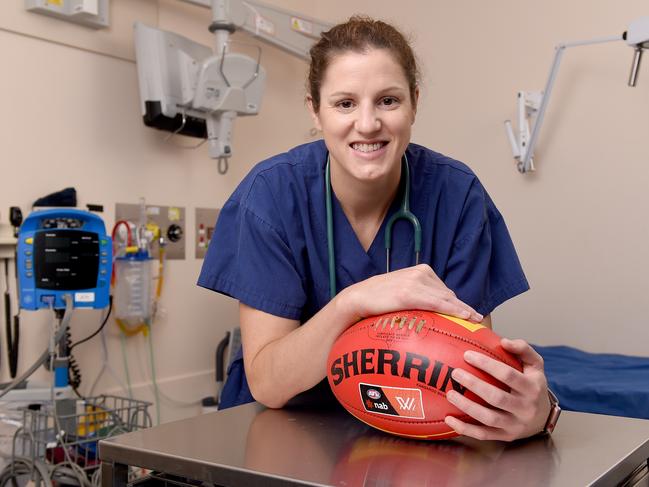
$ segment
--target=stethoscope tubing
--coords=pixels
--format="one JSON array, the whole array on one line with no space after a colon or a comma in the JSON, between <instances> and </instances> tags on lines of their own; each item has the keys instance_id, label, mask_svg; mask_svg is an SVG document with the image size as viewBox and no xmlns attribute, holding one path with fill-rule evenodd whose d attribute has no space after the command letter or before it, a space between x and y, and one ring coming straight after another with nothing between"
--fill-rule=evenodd
<instances>
[{"instance_id":1,"label":"stethoscope tubing","mask_svg":"<svg viewBox=\"0 0 649 487\"><path fill-rule=\"evenodd\" d=\"M327 233L328 255L329 285L331 300L337 295L336 281L335 256L333 221L332 194L332 190L330 178L330 160L328 155L325 172L326 200L326 221Z\"/></svg>"},{"instance_id":2,"label":"stethoscope tubing","mask_svg":"<svg viewBox=\"0 0 649 487\"><path fill-rule=\"evenodd\" d=\"M405 185L403 197L400 208L396 213L391 216L386 225L385 234L386 264L386 273L390 272L390 263L392 243L392 227L397 220L404 219L410 222L413 228L414 240L415 266L419 263L421 251L422 234L421 225L417 217L410 210L410 175L409 164L405 152L402 159L402 173L405 179ZM337 295L333 219L332 191L330 175L330 158L328 154L325 170L326 217L327 237L329 281L330 297L332 299Z\"/></svg>"}]
</instances>

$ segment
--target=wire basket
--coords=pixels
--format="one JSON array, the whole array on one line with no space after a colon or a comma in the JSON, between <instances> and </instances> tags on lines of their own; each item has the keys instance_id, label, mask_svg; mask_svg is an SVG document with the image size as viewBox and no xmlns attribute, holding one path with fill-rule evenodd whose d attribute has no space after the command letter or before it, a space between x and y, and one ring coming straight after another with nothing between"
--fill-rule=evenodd
<instances>
[{"instance_id":1,"label":"wire basket","mask_svg":"<svg viewBox=\"0 0 649 487\"><path fill-rule=\"evenodd\" d=\"M150 427L153 423L147 409L152 403L116 396L104 395L81 400L66 399L40 405L39 409L23 408L23 427L15 432L12 455L14 461L20 457L56 466L60 464L74 464L74 470L78 466L89 475L101 465L98 456L98 441L120 434Z\"/></svg>"}]
</instances>

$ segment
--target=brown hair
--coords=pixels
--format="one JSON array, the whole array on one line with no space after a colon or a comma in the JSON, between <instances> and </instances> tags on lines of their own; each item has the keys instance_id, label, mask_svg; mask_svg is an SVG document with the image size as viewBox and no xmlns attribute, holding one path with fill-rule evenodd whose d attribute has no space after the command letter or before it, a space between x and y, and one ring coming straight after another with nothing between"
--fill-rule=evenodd
<instances>
[{"instance_id":1,"label":"brown hair","mask_svg":"<svg viewBox=\"0 0 649 487\"><path fill-rule=\"evenodd\" d=\"M346 22L335 26L328 31L323 33L320 39L310 50L311 62L307 82L307 88L312 100L313 109L317 113L320 107L320 88L327 69L334 56L349 51L364 53L370 48L387 49L401 66L409 86L410 95L413 106L416 102L416 89L419 76L419 72L413 51L404 35L391 25L379 20L374 20L368 16L353 16Z\"/></svg>"}]
</instances>

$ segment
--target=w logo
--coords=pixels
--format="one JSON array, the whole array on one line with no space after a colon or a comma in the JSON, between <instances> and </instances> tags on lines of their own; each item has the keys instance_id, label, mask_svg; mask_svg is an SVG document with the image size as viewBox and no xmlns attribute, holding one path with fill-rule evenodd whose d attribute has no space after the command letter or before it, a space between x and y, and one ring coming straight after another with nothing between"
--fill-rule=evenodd
<instances>
[{"instance_id":1,"label":"w logo","mask_svg":"<svg viewBox=\"0 0 649 487\"><path fill-rule=\"evenodd\" d=\"M396 396L396 399L398 403L401 410L413 411L415 407L415 399L414 397L404 398L400 396Z\"/></svg>"}]
</instances>

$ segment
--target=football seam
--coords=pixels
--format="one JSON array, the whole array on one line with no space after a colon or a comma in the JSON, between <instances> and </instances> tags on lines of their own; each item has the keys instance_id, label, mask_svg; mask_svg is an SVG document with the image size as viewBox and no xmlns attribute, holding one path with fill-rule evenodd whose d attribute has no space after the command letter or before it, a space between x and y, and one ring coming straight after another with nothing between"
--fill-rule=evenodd
<instances>
[{"instance_id":1,"label":"football seam","mask_svg":"<svg viewBox=\"0 0 649 487\"><path fill-rule=\"evenodd\" d=\"M505 356L500 356L493 351L486 347L480 343L464 337L446 331L431 327L430 330L448 336L455 338L470 344L484 351L492 357L502 362L511 367L516 369L519 364L511 363L509 357Z\"/></svg>"},{"instance_id":2,"label":"football seam","mask_svg":"<svg viewBox=\"0 0 649 487\"><path fill-rule=\"evenodd\" d=\"M513 364L511 364L507 357L501 357L488 348L477 342L459 335L431 326L427 327L431 331L451 337L472 345L485 352L493 358L503 362L510 366L515 367ZM350 327L343 333L349 335L367 330L372 325L367 325L357 328Z\"/></svg>"},{"instance_id":3,"label":"football seam","mask_svg":"<svg viewBox=\"0 0 649 487\"><path fill-rule=\"evenodd\" d=\"M479 349L484 351L492 357L500 361L505 361L491 350L480 343L465 337L433 327L428 328L434 332L457 339L466 343L468 343Z\"/></svg>"}]
</instances>

